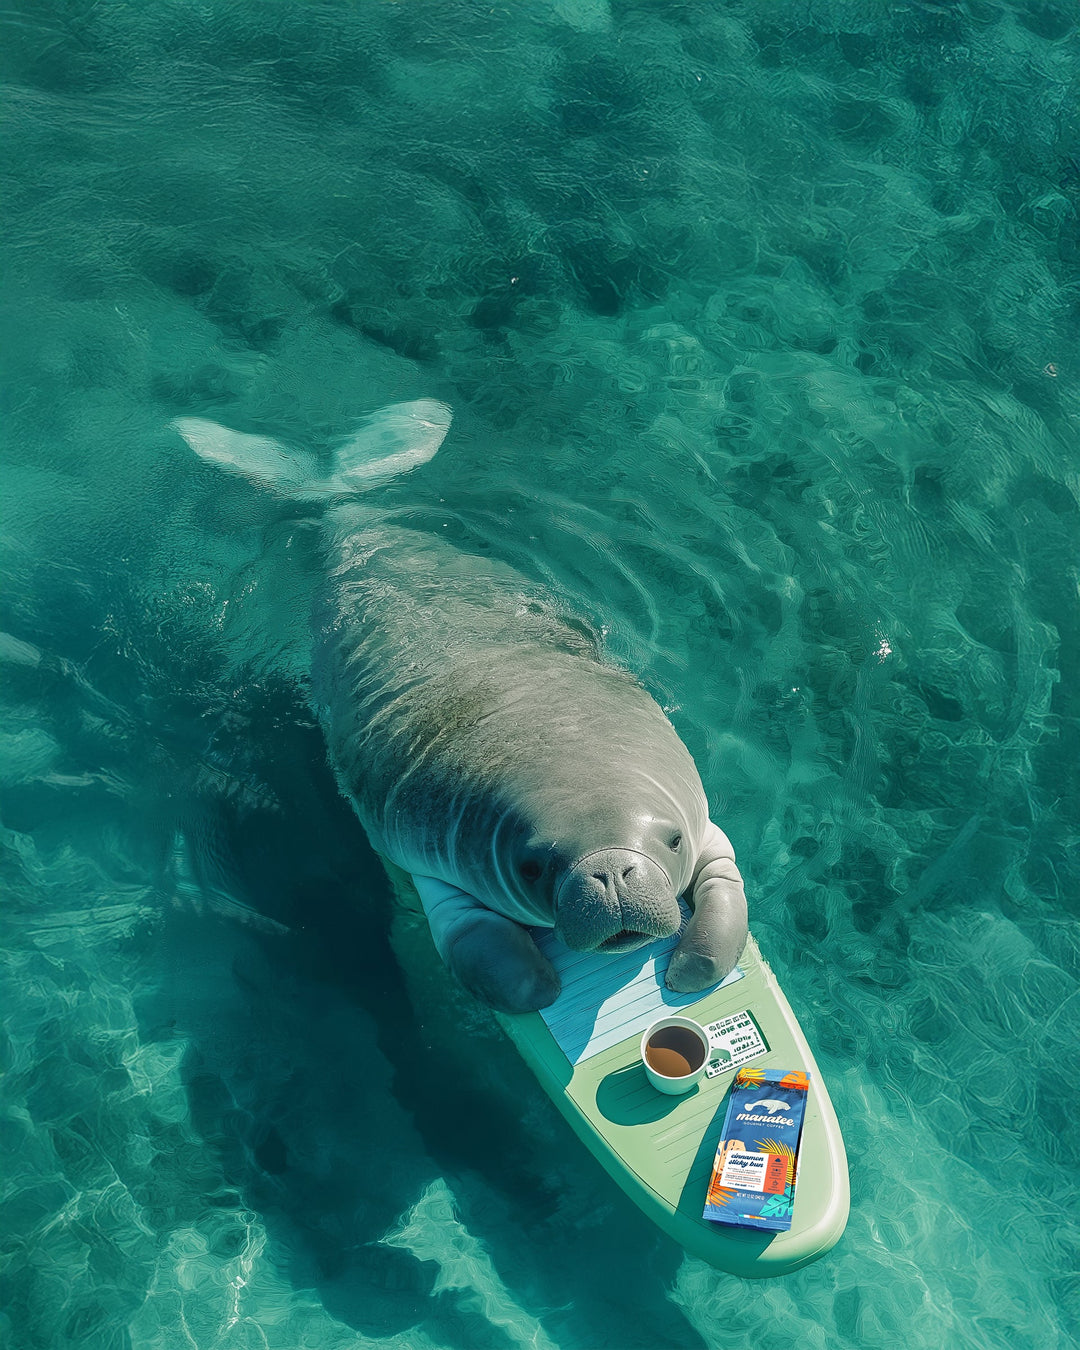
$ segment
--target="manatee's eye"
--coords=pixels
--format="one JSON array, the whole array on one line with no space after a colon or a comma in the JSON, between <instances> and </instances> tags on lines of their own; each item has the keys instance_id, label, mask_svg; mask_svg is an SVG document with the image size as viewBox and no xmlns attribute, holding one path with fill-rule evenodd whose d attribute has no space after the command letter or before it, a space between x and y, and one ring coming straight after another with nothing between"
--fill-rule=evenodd
<instances>
[{"instance_id":1,"label":"manatee's eye","mask_svg":"<svg viewBox=\"0 0 1080 1350\"><path fill-rule=\"evenodd\" d=\"M540 877L542 870L541 864L534 860L529 859L522 862L519 866L519 872L523 879L530 882L536 881Z\"/></svg>"},{"instance_id":2,"label":"manatee's eye","mask_svg":"<svg viewBox=\"0 0 1080 1350\"><path fill-rule=\"evenodd\" d=\"M677 852L680 848L682 843L682 833L676 832L672 837L669 843L669 847L673 852Z\"/></svg>"}]
</instances>

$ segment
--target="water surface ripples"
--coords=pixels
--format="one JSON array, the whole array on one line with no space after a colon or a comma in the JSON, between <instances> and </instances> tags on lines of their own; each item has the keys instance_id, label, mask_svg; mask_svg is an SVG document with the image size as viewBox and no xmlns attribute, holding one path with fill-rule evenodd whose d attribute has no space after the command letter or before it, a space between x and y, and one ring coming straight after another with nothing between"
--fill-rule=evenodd
<instances>
[{"instance_id":1,"label":"water surface ripples","mask_svg":"<svg viewBox=\"0 0 1080 1350\"><path fill-rule=\"evenodd\" d=\"M539 1347L1068 1346L1077 1305L1078 808L1077 118L1078 27L1073 5L1038 0L965 0L955 5L541 2L531 6L105 3L14 9L5 46L8 127L3 801L6 889L4 1309L11 1343L30 1347ZM714 814L735 841L750 891L752 924L816 1047L849 1143L853 1202L848 1234L830 1257L786 1279L750 1286L686 1258L626 1203L575 1141L491 1024L439 971L330 782L305 694L305 616L316 556L304 516L195 461L167 424L178 415L206 416L322 453L371 409L419 396L446 400L456 419L439 457L377 497L392 516L518 568L528 587L576 613L664 704L698 760Z\"/></svg>"}]
</instances>

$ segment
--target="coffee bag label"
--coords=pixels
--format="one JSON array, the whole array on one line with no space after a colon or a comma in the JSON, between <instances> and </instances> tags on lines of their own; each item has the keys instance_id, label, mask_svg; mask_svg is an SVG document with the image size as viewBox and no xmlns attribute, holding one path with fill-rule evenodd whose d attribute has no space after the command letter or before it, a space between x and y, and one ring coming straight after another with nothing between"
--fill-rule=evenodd
<instances>
[{"instance_id":1,"label":"coffee bag label","mask_svg":"<svg viewBox=\"0 0 1080 1350\"><path fill-rule=\"evenodd\" d=\"M743 1067L736 1075L729 1096L722 1135L717 1149L703 1213L704 1218L732 1226L776 1232L787 1231L791 1228L800 1145L809 1087L808 1075L803 1072Z\"/></svg>"},{"instance_id":2,"label":"coffee bag label","mask_svg":"<svg viewBox=\"0 0 1080 1350\"><path fill-rule=\"evenodd\" d=\"M753 1152L745 1150L730 1150L721 1167L720 1185L737 1189L759 1191L766 1194L778 1194L784 1191L787 1175L787 1165L783 1155L766 1152Z\"/></svg>"},{"instance_id":3,"label":"coffee bag label","mask_svg":"<svg viewBox=\"0 0 1080 1350\"><path fill-rule=\"evenodd\" d=\"M712 1078L728 1072L768 1052L769 1045L749 1010L743 1010L708 1024L706 1029L713 1047L719 1046L722 1052L718 1061L710 1064L706 1072L708 1077Z\"/></svg>"}]
</instances>

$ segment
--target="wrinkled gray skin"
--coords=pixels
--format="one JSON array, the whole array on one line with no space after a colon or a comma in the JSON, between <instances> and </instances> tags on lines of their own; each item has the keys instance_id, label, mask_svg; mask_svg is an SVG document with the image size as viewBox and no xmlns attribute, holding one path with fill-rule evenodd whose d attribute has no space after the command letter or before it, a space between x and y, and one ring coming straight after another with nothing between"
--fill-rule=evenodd
<instances>
[{"instance_id":1,"label":"wrinkled gray skin","mask_svg":"<svg viewBox=\"0 0 1080 1350\"><path fill-rule=\"evenodd\" d=\"M326 522L330 566L315 626L316 696L336 771L375 847L417 877L448 882L435 900L420 886L437 948L461 982L493 1005L514 1012L544 1007L558 995L558 977L522 925L552 926L564 943L575 950L629 950L679 930L678 896L686 891L695 912L666 975L669 987L686 992L708 987L731 971L746 940L747 918L742 884L728 840L708 819L706 799L694 762L660 708L628 673L601 664L591 638L529 596L523 577L489 560L467 555L423 534L382 525L369 529L360 509L345 505L329 512Z\"/></svg>"},{"instance_id":2,"label":"wrinkled gray skin","mask_svg":"<svg viewBox=\"0 0 1080 1350\"><path fill-rule=\"evenodd\" d=\"M498 1008L519 1012L547 1006L558 994L558 979L524 925L552 926L568 947L583 951L628 951L679 930L678 896L685 892L694 913L668 967L667 984L682 993L707 988L732 970L747 937L746 901L730 842L708 818L705 795L694 762L659 707L628 673L603 665L591 635L533 594L522 576L489 559L468 555L429 535L391 525L362 502L359 494L423 463L437 451L450 424L450 409L429 399L383 409L365 420L326 465L315 456L191 417L174 424L198 455L275 492L315 504L322 515L326 573L313 621L315 697L336 772L376 848L414 876L438 951L464 985Z\"/></svg>"}]
</instances>

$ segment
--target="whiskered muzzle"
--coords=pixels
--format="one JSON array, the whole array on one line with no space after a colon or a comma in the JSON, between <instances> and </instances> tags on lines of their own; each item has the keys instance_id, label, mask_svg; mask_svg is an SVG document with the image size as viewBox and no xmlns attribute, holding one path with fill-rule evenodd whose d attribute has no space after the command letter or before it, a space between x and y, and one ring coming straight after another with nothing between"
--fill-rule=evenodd
<instances>
[{"instance_id":1,"label":"whiskered muzzle","mask_svg":"<svg viewBox=\"0 0 1080 1350\"><path fill-rule=\"evenodd\" d=\"M568 947L581 951L626 952L677 932L681 917L671 880L660 866L645 855L628 850L610 849L587 856L568 872L557 894L555 932Z\"/></svg>"},{"instance_id":2,"label":"whiskered muzzle","mask_svg":"<svg viewBox=\"0 0 1080 1350\"><path fill-rule=\"evenodd\" d=\"M604 952L619 953L636 950L657 939L657 934L629 931L624 929L600 943L596 950Z\"/></svg>"}]
</instances>

